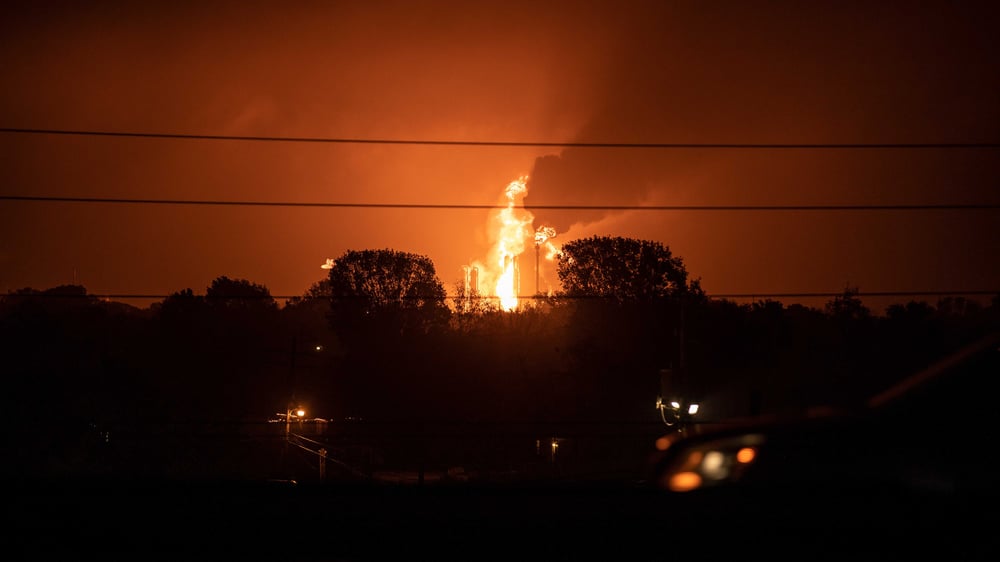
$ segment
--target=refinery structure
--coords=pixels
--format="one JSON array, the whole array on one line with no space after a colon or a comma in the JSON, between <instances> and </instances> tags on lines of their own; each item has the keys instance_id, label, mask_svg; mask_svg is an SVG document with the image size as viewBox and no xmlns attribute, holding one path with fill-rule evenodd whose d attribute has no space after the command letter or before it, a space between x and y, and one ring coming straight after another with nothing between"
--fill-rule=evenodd
<instances>
[{"instance_id":1,"label":"refinery structure","mask_svg":"<svg viewBox=\"0 0 1000 562\"><path fill-rule=\"evenodd\" d=\"M521 256L532 242L535 250L535 280L534 295L543 293L540 285L540 256L544 248L547 261L557 257L558 249L551 241L556 235L554 228L542 226L533 228L534 216L523 207L522 200L527 191L527 176L522 176L508 184L504 192L505 205L491 217L491 248L486 261L476 261L465 266L462 302L466 310L472 309L474 299L487 299L505 311L515 311L523 297L521 281Z\"/></svg>"}]
</instances>

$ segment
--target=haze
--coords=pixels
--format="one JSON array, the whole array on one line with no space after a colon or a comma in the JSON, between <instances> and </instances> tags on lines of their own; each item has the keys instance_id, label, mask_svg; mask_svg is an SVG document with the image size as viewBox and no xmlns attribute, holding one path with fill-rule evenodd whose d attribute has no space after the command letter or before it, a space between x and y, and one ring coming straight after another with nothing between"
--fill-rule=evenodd
<instances>
[{"instance_id":1,"label":"haze","mask_svg":"<svg viewBox=\"0 0 1000 562\"><path fill-rule=\"evenodd\" d=\"M0 24L0 128L287 137L535 142L752 144L995 143L1000 139L1000 19L994 2L403 2L377 1L304 3L24 3L7 8ZM0 132L2 195L247 201L500 205L508 182L527 174L526 206L772 205L1000 205L996 147L903 149L697 149L293 143L46 135ZM464 265L487 258L495 228L488 210L247 207L27 202L0 200L0 290L82 283L91 293L164 295L189 287L200 293L217 276L242 277L267 286L274 295L299 295L325 274L320 265L350 249L388 248L428 255L449 291L462 279ZM534 226L553 226L560 242L594 234L656 239L669 246L709 294L836 292L848 285L867 291L994 291L1000 288L1000 247L996 209L896 211L535 211ZM559 287L553 265L542 265L542 291Z\"/></svg>"}]
</instances>

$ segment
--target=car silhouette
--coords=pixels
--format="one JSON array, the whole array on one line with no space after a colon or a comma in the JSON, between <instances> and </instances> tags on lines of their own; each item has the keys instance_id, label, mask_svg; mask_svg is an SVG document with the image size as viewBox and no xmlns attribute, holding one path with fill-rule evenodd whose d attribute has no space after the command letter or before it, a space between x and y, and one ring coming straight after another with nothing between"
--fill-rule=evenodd
<instances>
[{"instance_id":1,"label":"car silhouette","mask_svg":"<svg viewBox=\"0 0 1000 562\"><path fill-rule=\"evenodd\" d=\"M747 530L752 536L768 530L802 541L804 532L815 538L813 545L832 540L870 540L889 551L937 546L968 554L981 552L998 541L979 531L982 514L992 512L1000 495L993 462L995 395L991 390L993 380L1000 372L1000 333L994 332L874 395L857 408L819 408L794 415L747 417L682 433L674 431L657 440L645 482L666 495L665 504L690 513L690 519ZM859 554L856 545L839 552Z\"/></svg>"}]
</instances>

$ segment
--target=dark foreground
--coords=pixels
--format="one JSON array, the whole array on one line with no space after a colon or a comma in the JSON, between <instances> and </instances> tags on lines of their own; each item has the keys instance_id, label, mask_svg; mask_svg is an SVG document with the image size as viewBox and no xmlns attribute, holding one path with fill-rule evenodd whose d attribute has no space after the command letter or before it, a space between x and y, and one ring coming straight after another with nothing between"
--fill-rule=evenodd
<instances>
[{"instance_id":1,"label":"dark foreground","mask_svg":"<svg viewBox=\"0 0 1000 562\"><path fill-rule=\"evenodd\" d=\"M990 558L1000 546L996 531L986 525L996 498L957 499L944 495L901 496L872 490L748 490L711 494L669 495L636 482L547 482L494 485L451 484L414 486L362 484L293 484L282 482L139 482L90 480L75 482L9 481L5 494L7 559L44 559L61 553L78 560L96 556L128 559L362 560L646 560L766 559L825 560L870 560L915 555L961 560Z\"/></svg>"}]
</instances>

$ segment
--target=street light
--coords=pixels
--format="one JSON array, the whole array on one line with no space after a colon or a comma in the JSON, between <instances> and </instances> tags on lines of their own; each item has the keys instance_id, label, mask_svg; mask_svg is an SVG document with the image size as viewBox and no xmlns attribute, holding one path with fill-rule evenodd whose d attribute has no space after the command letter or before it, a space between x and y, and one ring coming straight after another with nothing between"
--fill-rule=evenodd
<instances>
[{"instance_id":1,"label":"street light","mask_svg":"<svg viewBox=\"0 0 1000 562\"><path fill-rule=\"evenodd\" d=\"M294 413L292 407L288 407L286 410L285 422L285 430L286 440L290 435L290 420L293 415L298 417L300 421L305 415L305 410L300 407L294 409Z\"/></svg>"},{"instance_id":2,"label":"street light","mask_svg":"<svg viewBox=\"0 0 1000 562\"><path fill-rule=\"evenodd\" d=\"M683 400L675 400L668 403L663 402L662 397L657 397L656 406L665 425L670 426L677 426L677 431L683 431L688 424L692 423L692 417L696 415L700 409L700 404Z\"/></svg>"}]
</instances>

